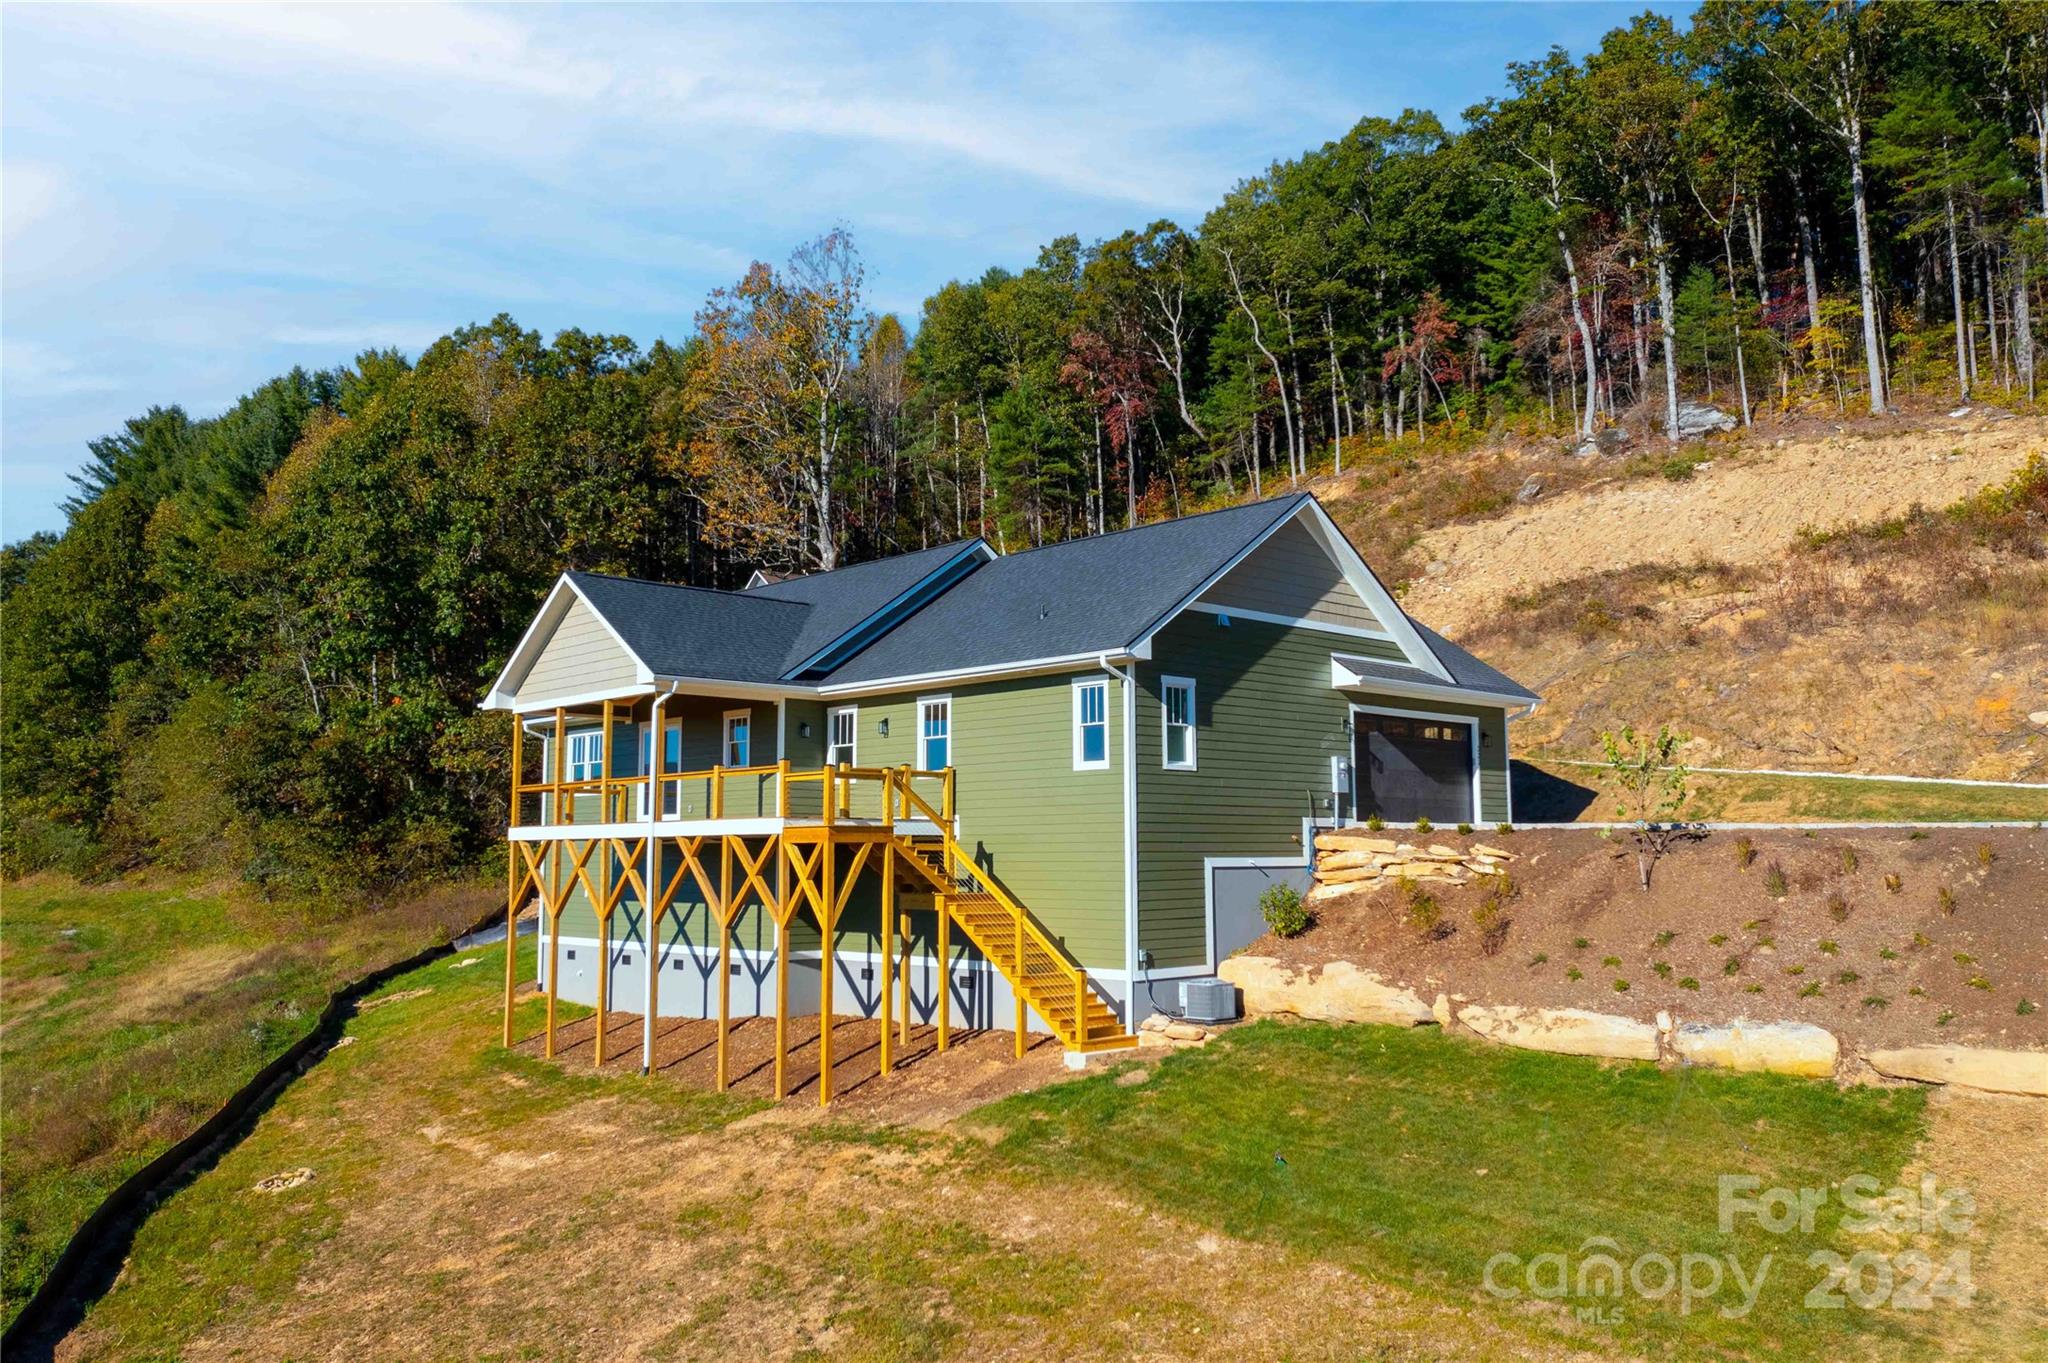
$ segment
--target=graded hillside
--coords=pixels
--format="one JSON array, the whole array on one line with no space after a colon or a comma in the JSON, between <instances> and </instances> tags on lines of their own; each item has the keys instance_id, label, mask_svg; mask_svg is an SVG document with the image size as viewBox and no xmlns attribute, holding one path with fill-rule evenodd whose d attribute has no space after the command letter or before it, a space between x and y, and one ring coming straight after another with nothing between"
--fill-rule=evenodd
<instances>
[{"instance_id":1,"label":"graded hillside","mask_svg":"<svg viewBox=\"0 0 2048 1363\"><path fill-rule=\"evenodd\" d=\"M1660 447L1627 460L1575 459L1547 446L1447 455L1432 472L1390 477L1369 467L1320 489L1373 564L1405 587L1404 601L1416 613L1547 698L1517 733L1520 756L1592 758L1604 729L1667 722L1694 738L1684 754L1693 765L2048 781L2048 473L2036 459L2048 443L2048 419L1978 407L1961 416L1937 413L1840 424L1801 419L1692 445L1667 461Z\"/></svg>"}]
</instances>

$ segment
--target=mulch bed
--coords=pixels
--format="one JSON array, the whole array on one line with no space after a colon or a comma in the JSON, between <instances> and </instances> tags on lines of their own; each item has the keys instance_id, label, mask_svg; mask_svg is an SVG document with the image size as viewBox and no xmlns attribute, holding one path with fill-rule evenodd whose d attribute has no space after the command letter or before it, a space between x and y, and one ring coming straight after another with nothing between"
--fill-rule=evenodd
<instances>
[{"instance_id":1,"label":"mulch bed","mask_svg":"<svg viewBox=\"0 0 2048 1363\"><path fill-rule=\"evenodd\" d=\"M1438 992L1483 1003L1580 1008L1650 1020L1659 1009L1689 1020L1801 1020L1823 1025L1854 1046L1950 1043L2022 1048L2048 1047L2048 835L2037 829L1926 829L1917 838L1905 830L1755 831L1753 861L1740 865L1735 832L1714 832L1680 847L1655 866L1650 891L1641 890L1627 845L1586 830L1524 830L1466 838L1438 831L1425 839L1460 847L1476 838L1518 854L1510 872L1519 891L1505 910L1510 926L1497 952L1487 955L1472 916L1484 886L1425 885L1439 903L1442 923L1432 936L1406 922L1401 888L1388 885L1320 903L1316 925L1294 940L1266 937L1246 950L1303 967L1345 959L1407 985L1429 1000ZM1765 883L1773 864L1783 871L1787 893L1774 899ZM1942 887L1952 892L1952 912L1941 907Z\"/></svg>"}]
</instances>

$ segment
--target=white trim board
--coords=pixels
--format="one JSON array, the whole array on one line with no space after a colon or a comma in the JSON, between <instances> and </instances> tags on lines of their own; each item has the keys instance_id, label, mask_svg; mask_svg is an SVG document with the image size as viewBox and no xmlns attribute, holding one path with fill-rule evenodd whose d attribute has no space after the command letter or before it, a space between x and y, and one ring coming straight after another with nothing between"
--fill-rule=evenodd
<instances>
[{"instance_id":1,"label":"white trim board","mask_svg":"<svg viewBox=\"0 0 2048 1363\"><path fill-rule=\"evenodd\" d=\"M1187 606L1188 611L1235 619L1241 619L1389 643L1399 644L1390 633L1361 627L1237 607L1229 607L1198 601Z\"/></svg>"}]
</instances>

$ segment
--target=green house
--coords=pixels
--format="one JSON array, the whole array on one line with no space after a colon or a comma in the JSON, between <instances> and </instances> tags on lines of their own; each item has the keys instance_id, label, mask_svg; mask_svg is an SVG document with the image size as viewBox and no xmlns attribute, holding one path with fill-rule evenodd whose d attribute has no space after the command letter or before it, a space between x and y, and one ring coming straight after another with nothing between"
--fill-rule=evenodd
<instances>
[{"instance_id":1,"label":"green house","mask_svg":"<svg viewBox=\"0 0 2048 1363\"><path fill-rule=\"evenodd\" d=\"M1311 495L1301 494L1002 556L979 539L727 592L568 572L544 602L485 703L519 716L510 909L541 902L543 982L561 998L654 1015L872 1014L890 1005L955 1025L1050 1029L1075 1051L1127 1044L1134 1025L1259 932L1256 898L1275 879L1305 884L1314 829L1376 814L1391 825L1511 822L1508 721L1534 708L1537 696L1407 616Z\"/></svg>"}]
</instances>

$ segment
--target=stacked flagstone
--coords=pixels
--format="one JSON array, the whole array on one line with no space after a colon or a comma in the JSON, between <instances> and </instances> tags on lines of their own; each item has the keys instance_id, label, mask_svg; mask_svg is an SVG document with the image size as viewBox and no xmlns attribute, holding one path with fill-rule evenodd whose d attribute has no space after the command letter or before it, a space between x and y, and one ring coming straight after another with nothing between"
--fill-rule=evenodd
<instances>
[{"instance_id":1,"label":"stacked flagstone","mask_svg":"<svg viewBox=\"0 0 2048 1363\"><path fill-rule=\"evenodd\" d=\"M1461 850L1442 843L1415 844L1357 827L1322 833L1314 839L1317 852L1316 885L1309 896L1311 902L1401 879L1457 884L1468 884L1474 876L1504 873L1516 854L1478 841Z\"/></svg>"}]
</instances>

